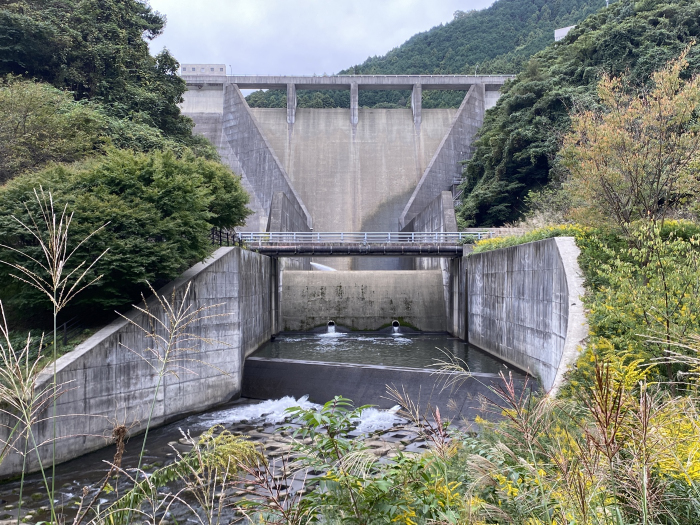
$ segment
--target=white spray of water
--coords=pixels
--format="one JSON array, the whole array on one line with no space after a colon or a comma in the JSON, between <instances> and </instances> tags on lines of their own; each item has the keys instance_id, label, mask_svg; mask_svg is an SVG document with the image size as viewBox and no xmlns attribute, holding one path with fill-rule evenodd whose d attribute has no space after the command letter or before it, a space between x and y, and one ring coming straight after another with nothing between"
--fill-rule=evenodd
<instances>
[{"instance_id":1,"label":"white spray of water","mask_svg":"<svg viewBox=\"0 0 700 525\"><path fill-rule=\"evenodd\" d=\"M400 408L398 404L390 409L386 410L382 410L374 408L365 409L362 413L356 430L365 433L370 433L379 430L387 430L400 423L404 420L396 415Z\"/></svg>"},{"instance_id":2,"label":"white spray of water","mask_svg":"<svg viewBox=\"0 0 700 525\"><path fill-rule=\"evenodd\" d=\"M393 326L392 328L393 334L399 334L400 332L400 327L396 326Z\"/></svg>"},{"instance_id":3,"label":"white spray of water","mask_svg":"<svg viewBox=\"0 0 700 525\"><path fill-rule=\"evenodd\" d=\"M300 407L304 409L317 409L321 406L308 401L308 396L303 396L297 400L290 396L286 396L276 400L269 400L254 404L243 405L220 411L207 414L206 421L201 423L205 426L210 426L212 422L223 424L233 424L245 421L253 423L258 423L275 424L282 423L289 415L286 411L287 408L296 407Z\"/></svg>"},{"instance_id":4,"label":"white spray of water","mask_svg":"<svg viewBox=\"0 0 700 525\"><path fill-rule=\"evenodd\" d=\"M335 325L328 325L327 329L327 333L331 333L334 334L336 333L336 329Z\"/></svg>"},{"instance_id":5,"label":"white spray of water","mask_svg":"<svg viewBox=\"0 0 700 525\"><path fill-rule=\"evenodd\" d=\"M337 271L337 270L331 267L324 265L312 262L310 264L314 270L321 271Z\"/></svg>"}]
</instances>

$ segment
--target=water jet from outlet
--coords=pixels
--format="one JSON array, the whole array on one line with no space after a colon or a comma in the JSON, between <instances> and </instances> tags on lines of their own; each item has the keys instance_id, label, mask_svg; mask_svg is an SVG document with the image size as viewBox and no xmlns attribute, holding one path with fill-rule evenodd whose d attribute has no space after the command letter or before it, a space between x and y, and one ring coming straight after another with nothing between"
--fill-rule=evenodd
<instances>
[{"instance_id":1,"label":"water jet from outlet","mask_svg":"<svg viewBox=\"0 0 700 525\"><path fill-rule=\"evenodd\" d=\"M333 320L329 320L327 324L327 332L330 333L334 333L336 332L336 328L335 323Z\"/></svg>"},{"instance_id":2,"label":"water jet from outlet","mask_svg":"<svg viewBox=\"0 0 700 525\"><path fill-rule=\"evenodd\" d=\"M400 333L400 324L397 320L393 320L391 324L392 324L392 331L395 335L396 334Z\"/></svg>"}]
</instances>

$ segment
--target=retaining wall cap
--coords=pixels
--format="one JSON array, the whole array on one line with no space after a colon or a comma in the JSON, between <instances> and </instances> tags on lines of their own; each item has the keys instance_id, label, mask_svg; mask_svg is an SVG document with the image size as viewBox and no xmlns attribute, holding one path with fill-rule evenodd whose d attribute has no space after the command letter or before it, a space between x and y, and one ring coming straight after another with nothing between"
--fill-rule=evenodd
<instances>
[{"instance_id":1,"label":"retaining wall cap","mask_svg":"<svg viewBox=\"0 0 700 525\"><path fill-rule=\"evenodd\" d=\"M550 397L555 397L563 383L566 372L575 362L579 354L579 347L583 346L588 335L589 328L586 319L583 298L585 294L584 280L578 262L580 251L573 237L554 237L564 269L566 278L569 301L567 331L562 356L552 387L548 393Z\"/></svg>"}]
</instances>

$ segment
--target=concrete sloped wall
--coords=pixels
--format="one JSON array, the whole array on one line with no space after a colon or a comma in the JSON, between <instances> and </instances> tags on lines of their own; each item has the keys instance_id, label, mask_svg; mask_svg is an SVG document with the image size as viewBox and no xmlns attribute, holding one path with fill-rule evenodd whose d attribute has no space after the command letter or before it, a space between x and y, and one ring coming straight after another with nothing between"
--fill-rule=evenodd
<instances>
[{"instance_id":1,"label":"concrete sloped wall","mask_svg":"<svg viewBox=\"0 0 700 525\"><path fill-rule=\"evenodd\" d=\"M427 207L443 191L451 187L456 179L460 181L463 167L459 162L470 158L472 153L472 143L483 123L484 113L484 85L473 85L467 93L455 117L449 132L446 134L403 210L399 218L400 227L402 228Z\"/></svg>"},{"instance_id":2,"label":"concrete sloped wall","mask_svg":"<svg viewBox=\"0 0 700 525\"><path fill-rule=\"evenodd\" d=\"M224 89L222 126L222 134L219 142L215 142L222 157L234 171L241 174L255 197L255 201L265 214L269 213L272 197L277 192L284 192L289 199L297 203L305 216L308 228L312 227L312 219L274 151L260 129L258 124L242 94L236 85L226 85Z\"/></svg>"},{"instance_id":3,"label":"concrete sloped wall","mask_svg":"<svg viewBox=\"0 0 700 525\"><path fill-rule=\"evenodd\" d=\"M587 329L582 299L584 293L583 280L577 262L579 251L573 238L560 237L472 255L465 257L461 263L453 262L455 271L466 270L467 334L470 343L536 376L546 391L556 392L563 379L563 374L576 358L577 350L587 335ZM462 284L455 278L453 291L458 295ZM465 313L459 306L453 313L457 317ZM453 329L460 330L460 321L455 319Z\"/></svg>"},{"instance_id":4,"label":"concrete sloped wall","mask_svg":"<svg viewBox=\"0 0 700 525\"><path fill-rule=\"evenodd\" d=\"M326 272L302 272L284 271L282 287L282 330L306 330L325 325L330 318L340 325L357 330L375 330L397 318L423 331L446 331L446 322L441 271L348 271Z\"/></svg>"},{"instance_id":5,"label":"concrete sloped wall","mask_svg":"<svg viewBox=\"0 0 700 525\"><path fill-rule=\"evenodd\" d=\"M192 311L206 306L219 305L205 311L203 315L216 316L195 323L187 330L199 336L213 340L210 344L194 342L198 350L179 354L168 369L174 372L165 376L156 400L152 425L158 425L188 413L205 409L228 400L240 393L243 360L276 332L276 262L270 258L238 248L221 248L203 263L197 264L159 292L169 298L174 289L177 302L181 302L188 283L191 289L186 304ZM140 329L121 318L102 329L57 362L57 382L64 385L65 392L58 398L56 407L57 461L62 462L105 446L115 423L123 423L134 433L145 428L158 379L158 362L146 349L154 346ZM51 463L52 420L46 419L32 428L37 443L49 443L40 449L44 465ZM22 469L22 457L12 452L0 465L0 476L17 475ZM6 443L8 431L16 421L3 413L0 430L0 440ZM140 326L149 327L146 315L133 309L127 316ZM151 312L164 319L163 310L153 296L147 303ZM52 377L50 368L39 377L39 388L51 385ZM28 456L31 470L37 469L36 454ZM50 417L49 408L41 417ZM21 450L24 443L16 443Z\"/></svg>"}]
</instances>

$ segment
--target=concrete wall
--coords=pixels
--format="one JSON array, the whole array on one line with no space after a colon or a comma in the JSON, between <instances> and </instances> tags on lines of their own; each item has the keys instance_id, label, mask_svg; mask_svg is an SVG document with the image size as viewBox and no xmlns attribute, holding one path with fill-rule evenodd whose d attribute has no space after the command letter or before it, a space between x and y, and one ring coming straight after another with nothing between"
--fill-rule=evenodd
<instances>
[{"instance_id":1,"label":"concrete wall","mask_svg":"<svg viewBox=\"0 0 700 525\"><path fill-rule=\"evenodd\" d=\"M401 319L406 323L424 331L446 331L446 322L441 271L407 271L377 272L366 271L310 272L297 272L285 271L284 275L281 310L282 314L282 330L306 330L326 324L330 318L340 325L356 330L375 330L390 323L394 319Z\"/></svg>"},{"instance_id":2,"label":"concrete wall","mask_svg":"<svg viewBox=\"0 0 700 525\"><path fill-rule=\"evenodd\" d=\"M307 232L311 231L306 221L306 216L303 210L297 201L293 201L283 192L278 192L273 195L270 207L270 212L266 231L271 232Z\"/></svg>"},{"instance_id":3,"label":"concrete wall","mask_svg":"<svg viewBox=\"0 0 700 525\"><path fill-rule=\"evenodd\" d=\"M450 188L456 180L460 180L463 167L460 162L471 157L472 150L471 144L483 123L484 113L485 93L483 85L475 85L470 88L457 113L449 131L443 139L436 153L425 170L418 184L401 214L399 220L400 226L403 227L430 204L441 192Z\"/></svg>"},{"instance_id":4,"label":"concrete wall","mask_svg":"<svg viewBox=\"0 0 700 525\"><path fill-rule=\"evenodd\" d=\"M182 107L184 113L196 121L195 131L208 137L217 147L223 159L235 171L243 175L243 185L254 195L250 207L257 213L247 221L246 230L258 230L269 212L272 195L279 190L308 211L308 225L319 231L398 231L419 213L436 197L461 177L461 162L471 155L471 143L482 123L484 110L496 103L503 79L486 78L472 85L459 109L417 109L417 115L410 109L297 109L293 103L287 109L249 108L237 85L191 75ZM333 262L340 269L399 269L397 259L354 259ZM421 82L454 82L456 77L425 77ZM396 78L367 77L373 82L395 82ZM414 98L420 95L420 84L412 84ZM294 85L284 84L289 94L295 92ZM224 115L217 119L216 111Z\"/></svg>"},{"instance_id":5,"label":"concrete wall","mask_svg":"<svg viewBox=\"0 0 700 525\"><path fill-rule=\"evenodd\" d=\"M419 134L415 131L411 109L360 109L357 125L352 125L348 109L297 109L294 125L288 126L286 109L254 108L250 110L312 217L314 231L398 231L398 218L426 168L452 123L456 109L424 110ZM332 261L316 258L313 260L341 270L400 269L397 259L371 258L336 259Z\"/></svg>"},{"instance_id":6,"label":"concrete wall","mask_svg":"<svg viewBox=\"0 0 700 525\"><path fill-rule=\"evenodd\" d=\"M307 232L311 231L306 222L306 217L298 202L290 200L284 192L278 192L274 194L271 204L266 232ZM307 257L295 258L287 258L280 259L280 270L311 270L311 259ZM281 287L282 274L280 276L280 285Z\"/></svg>"},{"instance_id":7,"label":"concrete wall","mask_svg":"<svg viewBox=\"0 0 700 525\"><path fill-rule=\"evenodd\" d=\"M269 214L273 194L282 191L291 201L296 201L306 215L308 227L312 227L312 220L302 200L297 193L278 158L257 123L241 92L236 85L225 85L222 133L222 143L220 149L225 145L235 157L235 163L231 163L232 170L243 173L246 180L250 184L260 206Z\"/></svg>"},{"instance_id":8,"label":"concrete wall","mask_svg":"<svg viewBox=\"0 0 700 525\"><path fill-rule=\"evenodd\" d=\"M466 258L467 334L470 343L538 377L545 391L556 391L563 379L563 374L576 358L578 347L587 335L582 298L584 293L583 282L577 262L579 252L573 238L553 238L509 248L471 255ZM459 318L453 321L453 330L459 329ZM458 316L465 314L461 308L452 314ZM454 270L460 271L456 262ZM454 292L459 293L459 283Z\"/></svg>"},{"instance_id":9,"label":"concrete wall","mask_svg":"<svg viewBox=\"0 0 700 525\"><path fill-rule=\"evenodd\" d=\"M158 425L190 412L199 411L228 400L240 393L243 360L277 331L277 289L275 260L238 248L220 248L212 257L188 270L178 279L159 291L170 299L173 289L179 303L188 284L191 288L186 304L193 310L206 306L219 305L204 314L217 316L194 323L187 331L208 339L210 343L190 342L197 350L178 353L168 369L174 372L165 376L156 401L152 425ZM123 423L134 433L145 428L158 377L155 370L160 364L147 350L154 343L145 337L143 331L121 318L102 329L57 362L57 382L66 386L56 406L57 460L61 462L105 446L115 422ZM12 453L0 464L0 477L18 474L23 468L20 454ZM37 443L50 443L53 432L51 419L46 419L33 428ZM6 443L8 430L15 424L11 417L3 415L0 439ZM127 316L140 326L149 326L145 315L133 309ZM150 311L164 320L164 312L154 297L148 303ZM51 372L47 371L39 377L39 388L52 384ZM50 463L51 445L45 445L41 450L44 464ZM37 469L36 455L29 456L31 470ZM41 417L50 417L49 408ZM15 443L20 450L25 444Z\"/></svg>"}]
</instances>

